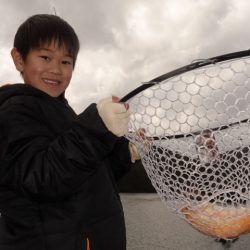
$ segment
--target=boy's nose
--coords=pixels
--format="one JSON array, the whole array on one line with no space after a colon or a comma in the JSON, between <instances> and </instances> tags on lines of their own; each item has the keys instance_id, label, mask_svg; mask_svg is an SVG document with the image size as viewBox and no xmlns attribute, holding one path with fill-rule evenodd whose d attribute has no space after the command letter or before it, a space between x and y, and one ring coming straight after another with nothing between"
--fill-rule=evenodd
<instances>
[{"instance_id":1,"label":"boy's nose","mask_svg":"<svg viewBox=\"0 0 250 250\"><path fill-rule=\"evenodd\" d=\"M57 62L52 62L50 66L50 72L56 74L61 74L62 72L61 67L61 63Z\"/></svg>"}]
</instances>

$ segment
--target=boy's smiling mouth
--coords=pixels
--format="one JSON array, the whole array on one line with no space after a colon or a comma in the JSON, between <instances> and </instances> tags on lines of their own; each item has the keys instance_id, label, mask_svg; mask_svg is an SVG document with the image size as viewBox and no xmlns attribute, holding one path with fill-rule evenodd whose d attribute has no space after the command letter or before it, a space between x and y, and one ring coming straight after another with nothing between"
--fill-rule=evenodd
<instances>
[{"instance_id":1,"label":"boy's smiling mouth","mask_svg":"<svg viewBox=\"0 0 250 250\"><path fill-rule=\"evenodd\" d=\"M44 82L48 85L56 86L60 84L60 81L58 80L47 79L43 79Z\"/></svg>"}]
</instances>

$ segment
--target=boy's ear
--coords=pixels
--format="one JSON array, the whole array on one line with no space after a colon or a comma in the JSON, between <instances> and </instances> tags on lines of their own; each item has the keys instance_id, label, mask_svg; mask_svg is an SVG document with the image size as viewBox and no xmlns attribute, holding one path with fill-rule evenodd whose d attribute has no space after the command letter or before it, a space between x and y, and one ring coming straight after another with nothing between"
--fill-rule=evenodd
<instances>
[{"instance_id":1,"label":"boy's ear","mask_svg":"<svg viewBox=\"0 0 250 250\"><path fill-rule=\"evenodd\" d=\"M11 51L11 55L16 68L20 73L22 73L24 64L24 61L21 55L16 48L13 48Z\"/></svg>"}]
</instances>

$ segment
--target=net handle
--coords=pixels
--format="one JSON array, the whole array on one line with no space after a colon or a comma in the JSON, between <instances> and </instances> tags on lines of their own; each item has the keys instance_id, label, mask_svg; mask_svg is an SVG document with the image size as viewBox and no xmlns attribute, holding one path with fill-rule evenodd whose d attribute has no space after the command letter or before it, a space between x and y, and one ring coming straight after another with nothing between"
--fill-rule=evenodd
<instances>
[{"instance_id":1,"label":"net handle","mask_svg":"<svg viewBox=\"0 0 250 250\"><path fill-rule=\"evenodd\" d=\"M250 56L250 49L242 51L241 51L225 54L207 59L197 60L194 62L188 65L179 68L162 75L151 80L138 87L132 91L130 92L122 98L121 98L120 102L126 102L137 94L144 90L161 82L177 75L208 65L214 64L220 62L243 57Z\"/></svg>"}]
</instances>

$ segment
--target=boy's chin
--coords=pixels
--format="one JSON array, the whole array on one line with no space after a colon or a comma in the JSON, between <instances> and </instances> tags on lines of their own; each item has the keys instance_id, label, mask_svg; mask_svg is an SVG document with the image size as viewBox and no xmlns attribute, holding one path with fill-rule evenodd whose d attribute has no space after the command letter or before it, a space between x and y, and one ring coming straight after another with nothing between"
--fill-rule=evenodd
<instances>
[{"instance_id":1,"label":"boy's chin","mask_svg":"<svg viewBox=\"0 0 250 250\"><path fill-rule=\"evenodd\" d=\"M62 95L63 93L64 95L65 90L53 90L49 89L45 88L47 89L39 89L44 92L50 96L54 98L56 98Z\"/></svg>"},{"instance_id":2,"label":"boy's chin","mask_svg":"<svg viewBox=\"0 0 250 250\"><path fill-rule=\"evenodd\" d=\"M64 95L65 91L65 89L53 89L49 88L46 86L36 86L32 84L26 83L24 84L26 84L43 92L47 94L52 97L56 98L61 96Z\"/></svg>"}]
</instances>

